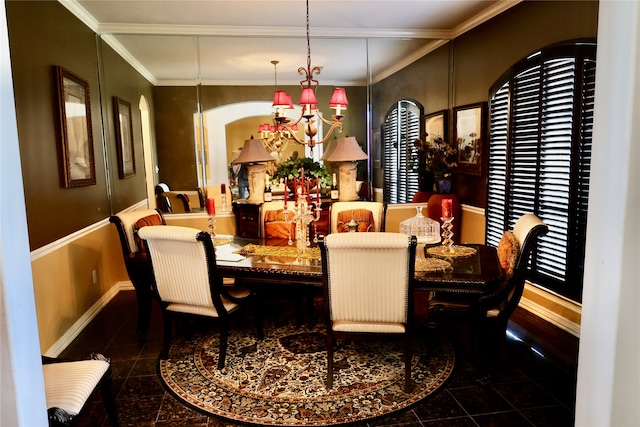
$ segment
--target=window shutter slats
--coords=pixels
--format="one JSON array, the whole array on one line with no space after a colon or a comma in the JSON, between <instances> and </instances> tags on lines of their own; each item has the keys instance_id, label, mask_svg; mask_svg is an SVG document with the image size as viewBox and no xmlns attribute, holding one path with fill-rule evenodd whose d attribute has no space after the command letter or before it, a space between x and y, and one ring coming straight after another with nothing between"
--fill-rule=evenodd
<instances>
[{"instance_id":1,"label":"window shutter slats","mask_svg":"<svg viewBox=\"0 0 640 427\"><path fill-rule=\"evenodd\" d=\"M549 47L515 65L494 87L498 88L490 99L489 178L487 213L487 243L496 246L503 231L512 228L519 217L526 213L536 213L549 227L549 233L541 238L533 254L531 277L539 284L570 298L580 301L584 263L584 248L586 233L593 110L595 87L595 43L582 43Z\"/></svg>"},{"instance_id":2,"label":"window shutter slats","mask_svg":"<svg viewBox=\"0 0 640 427\"><path fill-rule=\"evenodd\" d=\"M412 101L401 100L388 113L383 126L383 135L384 201L390 203L402 203L411 201L413 196L418 190L418 176L417 149L413 143L420 135L420 125L421 107Z\"/></svg>"}]
</instances>

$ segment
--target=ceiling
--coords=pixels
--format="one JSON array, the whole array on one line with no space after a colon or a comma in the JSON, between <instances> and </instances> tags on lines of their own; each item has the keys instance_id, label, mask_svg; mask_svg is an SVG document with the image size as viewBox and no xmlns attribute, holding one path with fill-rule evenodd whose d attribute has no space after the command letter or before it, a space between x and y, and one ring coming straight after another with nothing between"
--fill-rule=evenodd
<instances>
[{"instance_id":1,"label":"ceiling","mask_svg":"<svg viewBox=\"0 0 640 427\"><path fill-rule=\"evenodd\" d=\"M180 0L58 0L97 33L154 85L262 85L275 83L276 75L278 84L296 84L302 79L297 68L307 66L306 9L304 0ZM309 0L309 15L311 66L321 66L320 83L331 85L361 85L381 80L458 36L515 5L519 0ZM270 62L274 60L280 61L276 70Z\"/></svg>"}]
</instances>

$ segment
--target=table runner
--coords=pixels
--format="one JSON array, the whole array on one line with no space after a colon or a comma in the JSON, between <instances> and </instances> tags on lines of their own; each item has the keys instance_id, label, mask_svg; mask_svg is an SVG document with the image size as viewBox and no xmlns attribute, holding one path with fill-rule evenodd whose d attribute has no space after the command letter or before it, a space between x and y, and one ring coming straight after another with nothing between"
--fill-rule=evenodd
<instances>
[{"instance_id":1,"label":"table runner","mask_svg":"<svg viewBox=\"0 0 640 427\"><path fill-rule=\"evenodd\" d=\"M316 247L309 248L304 252L299 252L297 248L292 246L275 246L248 244L232 253L247 256L267 256L289 258L297 258L319 260L321 259L320 249ZM416 257L415 270L421 272L442 271L450 267L451 263L447 261L435 258L424 258Z\"/></svg>"}]
</instances>

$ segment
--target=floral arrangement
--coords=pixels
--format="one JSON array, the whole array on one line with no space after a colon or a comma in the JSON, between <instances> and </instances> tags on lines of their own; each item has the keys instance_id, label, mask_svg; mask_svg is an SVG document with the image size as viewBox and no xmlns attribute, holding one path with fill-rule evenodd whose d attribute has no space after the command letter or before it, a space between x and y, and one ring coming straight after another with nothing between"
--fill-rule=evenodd
<instances>
[{"instance_id":1,"label":"floral arrangement","mask_svg":"<svg viewBox=\"0 0 640 427\"><path fill-rule=\"evenodd\" d=\"M325 166L321 163L317 162L310 158L304 157L292 157L278 164L272 178L275 182L284 181L285 178L291 181L295 178L301 178L301 169L304 168L305 178L319 179L320 188L323 188L331 185L331 178Z\"/></svg>"},{"instance_id":2,"label":"floral arrangement","mask_svg":"<svg viewBox=\"0 0 640 427\"><path fill-rule=\"evenodd\" d=\"M424 165L425 171L433 173L436 179L449 176L451 175L452 171L457 165L457 149L441 138L437 137L431 140L427 140L427 133L424 138L415 140L414 144L417 150L418 158L420 166Z\"/></svg>"}]
</instances>

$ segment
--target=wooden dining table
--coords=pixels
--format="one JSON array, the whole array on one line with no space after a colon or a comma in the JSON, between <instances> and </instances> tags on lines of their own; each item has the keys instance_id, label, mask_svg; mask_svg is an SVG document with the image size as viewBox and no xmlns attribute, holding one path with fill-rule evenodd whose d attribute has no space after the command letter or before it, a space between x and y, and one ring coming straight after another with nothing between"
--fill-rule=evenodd
<instances>
[{"instance_id":1,"label":"wooden dining table","mask_svg":"<svg viewBox=\"0 0 640 427\"><path fill-rule=\"evenodd\" d=\"M217 236L215 240L216 262L219 273L224 277L239 278L254 284L267 283L271 285L280 283L288 285L292 283L322 287L323 275L321 261L318 248L309 248L302 254L295 249L295 243L288 245L287 239L270 240L241 238L234 236ZM435 257L428 254L429 248L434 246L419 244L416 255L415 289L458 294L462 293L479 297L492 292L501 280L501 273L496 248L484 245L462 245L476 251L473 255L452 257L440 256ZM438 264L434 270L429 263Z\"/></svg>"}]
</instances>

